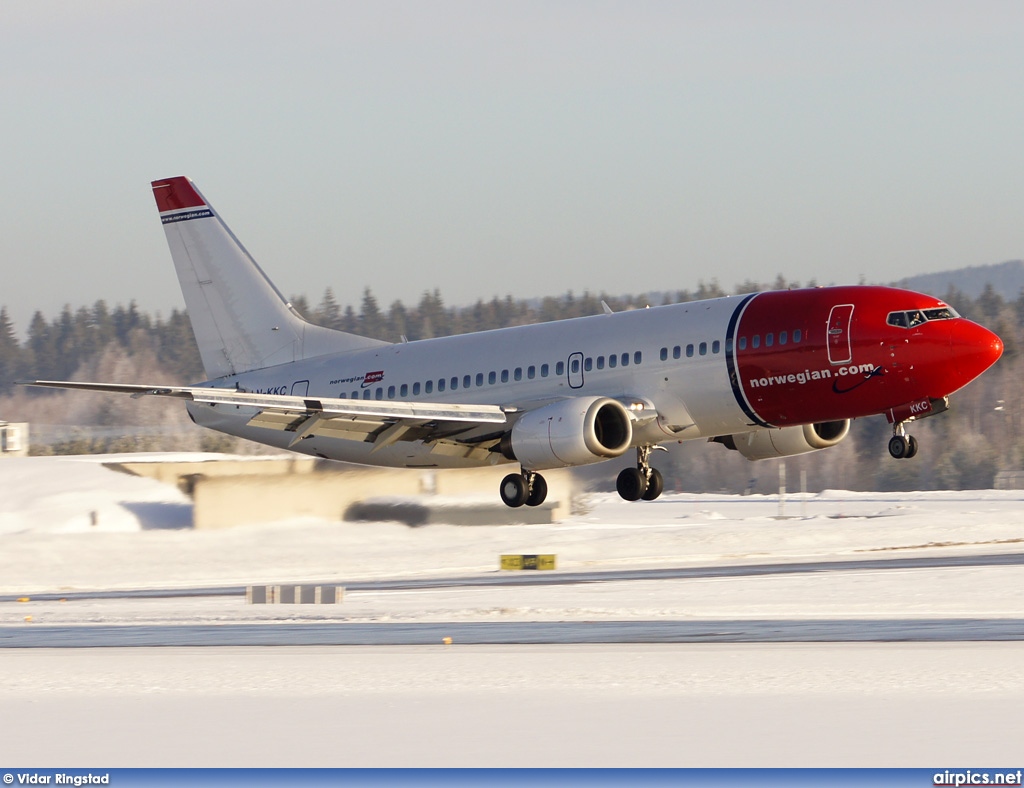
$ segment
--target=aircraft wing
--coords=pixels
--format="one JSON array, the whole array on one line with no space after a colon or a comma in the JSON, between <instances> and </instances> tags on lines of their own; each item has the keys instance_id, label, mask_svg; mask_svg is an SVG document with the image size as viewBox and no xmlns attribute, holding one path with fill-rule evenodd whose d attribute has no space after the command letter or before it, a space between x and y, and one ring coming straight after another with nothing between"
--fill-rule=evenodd
<instances>
[{"instance_id":1,"label":"aircraft wing","mask_svg":"<svg viewBox=\"0 0 1024 788\"><path fill-rule=\"evenodd\" d=\"M473 451L486 451L496 440L492 429L487 436L470 437L470 433L479 435L479 428L507 424L506 409L496 405L484 405L366 400L263 394L224 388L170 386L62 381L31 381L23 384L28 386L124 393L136 398L144 396L172 397L209 405L230 405L255 408L257 412L249 421L250 425L296 433L289 446L314 434L370 442L378 449L401 440L422 440L438 443L434 450L462 454Z\"/></svg>"}]
</instances>

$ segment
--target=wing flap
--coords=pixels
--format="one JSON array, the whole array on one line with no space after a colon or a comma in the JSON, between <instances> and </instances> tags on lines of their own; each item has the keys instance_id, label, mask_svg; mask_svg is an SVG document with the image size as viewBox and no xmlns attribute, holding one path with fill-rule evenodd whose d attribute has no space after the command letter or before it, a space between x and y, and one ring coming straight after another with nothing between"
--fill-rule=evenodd
<instances>
[{"instance_id":1,"label":"wing flap","mask_svg":"<svg viewBox=\"0 0 1024 788\"><path fill-rule=\"evenodd\" d=\"M31 381L22 385L42 387L124 393L137 397L144 396L162 396L189 400L199 403L215 405L231 405L256 408L262 411L288 415L296 418L314 413L360 419L380 425L384 420L413 420L421 422L465 422L477 424L506 424L506 414L500 406L450 403L405 402L306 397L264 394L208 387L157 386L142 384L121 384L63 381Z\"/></svg>"},{"instance_id":2,"label":"wing flap","mask_svg":"<svg viewBox=\"0 0 1024 788\"><path fill-rule=\"evenodd\" d=\"M499 461L500 455L493 452L484 445L477 445L448 440L439 440L432 443L431 453L445 456L472 459L482 463L486 462L495 463Z\"/></svg>"}]
</instances>

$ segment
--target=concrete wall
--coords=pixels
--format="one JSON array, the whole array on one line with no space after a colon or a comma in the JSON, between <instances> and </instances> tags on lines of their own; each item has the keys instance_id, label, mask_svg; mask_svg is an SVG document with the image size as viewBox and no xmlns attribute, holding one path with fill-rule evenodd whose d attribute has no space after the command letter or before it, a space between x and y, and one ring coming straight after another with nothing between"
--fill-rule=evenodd
<instances>
[{"instance_id":1,"label":"concrete wall","mask_svg":"<svg viewBox=\"0 0 1024 788\"><path fill-rule=\"evenodd\" d=\"M299 456L291 457L269 457L235 458L228 455L213 455L208 459L186 460L169 460L151 459L103 463L106 467L133 475L155 479L164 483L177 485L191 494L191 479L195 477L245 476L277 476L307 474L315 471L319 461L313 458Z\"/></svg>"},{"instance_id":2,"label":"concrete wall","mask_svg":"<svg viewBox=\"0 0 1024 788\"><path fill-rule=\"evenodd\" d=\"M544 506L510 509L501 503L498 493L500 480L517 466L493 467L468 470L404 470L364 469L323 463L307 458L255 458L176 462L110 462L107 467L177 485L193 497L193 526L200 530L305 517L341 520L348 515L357 519L404 519L410 508L427 511L425 515L416 514L418 522L450 522L458 524L502 524L549 522L569 516L573 492L571 473L552 470L544 474L550 491Z\"/></svg>"}]
</instances>

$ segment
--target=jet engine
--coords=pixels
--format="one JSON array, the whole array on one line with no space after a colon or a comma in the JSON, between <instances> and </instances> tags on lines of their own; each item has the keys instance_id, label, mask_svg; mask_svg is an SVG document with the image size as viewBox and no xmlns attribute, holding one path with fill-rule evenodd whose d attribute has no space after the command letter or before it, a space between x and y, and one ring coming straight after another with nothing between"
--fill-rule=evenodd
<instances>
[{"instance_id":1,"label":"jet engine","mask_svg":"<svg viewBox=\"0 0 1024 788\"><path fill-rule=\"evenodd\" d=\"M518 461L525 469L533 471L594 463L620 456L629 448L632 438L632 422L627 409L619 401L602 397L581 397L561 401L526 412L514 424L510 432L504 435L499 446L501 453L508 459Z\"/></svg>"},{"instance_id":2,"label":"jet engine","mask_svg":"<svg viewBox=\"0 0 1024 788\"><path fill-rule=\"evenodd\" d=\"M756 460L789 456L815 451L836 445L849 433L850 420L843 420L765 430L715 437L711 441L721 443L731 450L738 451L749 460Z\"/></svg>"}]
</instances>

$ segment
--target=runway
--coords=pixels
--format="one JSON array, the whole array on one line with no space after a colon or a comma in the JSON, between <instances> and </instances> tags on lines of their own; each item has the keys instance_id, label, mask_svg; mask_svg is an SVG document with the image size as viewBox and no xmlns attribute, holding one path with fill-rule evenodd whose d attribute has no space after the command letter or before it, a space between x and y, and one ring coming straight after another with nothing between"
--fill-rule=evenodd
<instances>
[{"instance_id":1,"label":"runway","mask_svg":"<svg viewBox=\"0 0 1024 788\"><path fill-rule=\"evenodd\" d=\"M462 619L439 608L424 620L360 620L347 600L341 606L265 605L224 608L215 598L243 597L244 586L102 590L33 595L31 601L45 604L57 602L110 605L121 599L135 611L135 619L72 618L0 626L0 648L71 648L235 646L417 646L457 643L463 645L678 643L847 643L1024 641L1024 619L1009 611L970 615L845 614L775 613L732 617L703 613L653 617L612 615L599 619L585 615L495 621ZM371 580L344 584L353 599L361 593L378 601L379 610L397 612L399 601L437 593L464 594L491 588L494 595L532 587L544 599L554 587L606 589L645 588L689 581L737 581L747 578L815 577L813 589L832 577L870 576L877 572L961 571L1024 566L1023 553L933 556L581 572L509 572L474 576ZM189 613L204 596L220 607L215 623ZM156 604L166 608L176 598L187 605L170 618L155 621ZM9 595L0 602L16 602Z\"/></svg>"},{"instance_id":2,"label":"runway","mask_svg":"<svg viewBox=\"0 0 1024 788\"><path fill-rule=\"evenodd\" d=\"M731 578L865 571L882 571L968 567L1024 566L1024 553L995 553L974 555L900 557L894 558L752 564L579 572L522 572L493 575L339 582L336 578L331 580L302 580L305 584L342 585L349 591L387 591L510 586L554 586L612 582ZM179 598L245 595L246 586L208 586L196 587L149 589L126 589L36 593L30 596L35 601L114 599ZM26 594L0 595L0 603L16 602Z\"/></svg>"},{"instance_id":3,"label":"runway","mask_svg":"<svg viewBox=\"0 0 1024 788\"><path fill-rule=\"evenodd\" d=\"M0 648L60 648L208 646L402 646L440 645L448 639L461 645L514 645L664 643L855 643L922 642L1024 641L1024 618L1009 619L888 619L667 621L391 623L292 623L181 625L164 626L124 625L0 627Z\"/></svg>"}]
</instances>

